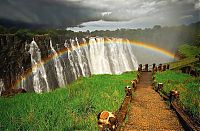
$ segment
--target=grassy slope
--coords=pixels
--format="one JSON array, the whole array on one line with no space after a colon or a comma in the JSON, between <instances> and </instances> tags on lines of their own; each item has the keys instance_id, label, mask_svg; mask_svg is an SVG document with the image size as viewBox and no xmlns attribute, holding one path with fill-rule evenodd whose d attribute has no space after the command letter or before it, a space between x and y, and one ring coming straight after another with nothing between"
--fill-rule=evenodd
<instances>
[{"instance_id":1,"label":"grassy slope","mask_svg":"<svg viewBox=\"0 0 200 131\"><path fill-rule=\"evenodd\" d=\"M122 101L125 94L124 91L124 86L129 85L131 79L135 78L135 73L131 72L120 75L95 75L89 78L81 78L75 82L65 87L67 88L58 89L52 92L41 94L30 93L17 95L12 98L0 98L0 130L6 130L4 129L13 130L18 130L16 129L25 130L97 130L97 124L96 115L102 110L117 111Z\"/></svg>"},{"instance_id":2,"label":"grassy slope","mask_svg":"<svg viewBox=\"0 0 200 131\"><path fill-rule=\"evenodd\" d=\"M178 52L186 58L173 62L170 62L169 65L170 65L170 69L177 69L185 66L186 65L192 66L193 68L198 70L199 72L200 70L200 64L198 63L199 59L194 57L199 54L200 54L200 47L190 45L186 44L183 44L185 45L181 45L178 49Z\"/></svg>"},{"instance_id":3,"label":"grassy slope","mask_svg":"<svg viewBox=\"0 0 200 131\"><path fill-rule=\"evenodd\" d=\"M190 65L197 62L198 60L198 58L193 57L191 58L185 58L174 62L170 62L169 65L170 65L170 69L177 69L185 66L186 65Z\"/></svg>"},{"instance_id":4,"label":"grassy slope","mask_svg":"<svg viewBox=\"0 0 200 131\"><path fill-rule=\"evenodd\" d=\"M200 47L188 45L189 44L183 44L185 45L181 45L178 49L178 53L179 52L186 57L194 57L194 56L199 54L200 52Z\"/></svg>"},{"instance_id":5,"label":"grassy slope","mask_svg":"<svg viewBox=\"0 0 200 131\"><path fill-rule=\"evenodd\" d=\"M168 93L173 89L178 90L180 93L180 100L186 108L190 110L193 114L200 115L200 80L199 78L195 78L187 74L183 74L179 72L173 71L168 71L164 72L161 72L156 74L156 78L158 82L160 82L164 83L164 91Z\"/></svg>"}]
</instances>

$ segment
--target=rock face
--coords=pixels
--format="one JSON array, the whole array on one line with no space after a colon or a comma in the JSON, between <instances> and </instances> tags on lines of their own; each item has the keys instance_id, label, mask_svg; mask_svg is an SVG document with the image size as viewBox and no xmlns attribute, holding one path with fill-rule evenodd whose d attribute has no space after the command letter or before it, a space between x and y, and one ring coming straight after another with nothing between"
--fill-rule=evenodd
<instances>
[{"instance_id":1,"label":"rock face","mask_svg":"<svg viewBox=\"0 0 200 131\"><path fill-rule=\"evenodd\" d=\"M6 97L14 96L15 95L21 93L26 93L26 90L21 88L17 88L19 89L9 89L1 92L1 96Z\"/></svg>"},{"instance_id":2,"label":"rock face","mask_svg":"<svg viewBox=\"0 0 200 131\"><path fill-rule=\"evenodd\" d=\"M5 34L7 35L2 34L1 36L0 34L0 50L1 48L0 55L0 62L1 60L0 69L1 73L0 74L0 79L3 81L4 85L5 86L1 88L7 89L6 90L15 88L15 85L16 81L20 79L21 75L26 74L26 73L31 71L32 64L31 63L31 55L29 52L30 44L32 40L32 38L27 38L29 37L23 38L16 35L10 34ZM42 58L47 58L49 54L48 51L50 49L49 44L50 37L47 35L36 35L34 38L38 45L40 49L41 50L42 50L41 54ZM61 43L62 38L58 36L58 38L56 38L53 40L58 42L56 43L60 43ZM63 43L61 47L59 44L58 44L57 49L60 48L64 48Z\"/></svg>"},{"instance_id":3,"label":"rock face","mask_svg":"<svg viewBox=\"0 0 200 131\"><path fill-rule=\"evenodd\" d=\"M30 42L30 40L29 39L25 40L20 38L20 37L13 35L0 35L0 50L1 48L0 55L0 62L1 60L0 69L1 73L0 75L0 79L2 79L5 87L5 89L10 89L14 88L14 85L16 81L20 76L22 74L28 69L31 68L30 54L25 50L26 48L25 49L26 44Z\"/></svg>"},{"instance_id":4,"label":"rock face","mask_svg":"<svg viewBox=\"0 0 200 131\"><path fill-rule=\"evenodd\" d=\"M65 36L58 35L50 38L46 33L45 35L37 35L33 38L27 37L22 37L15 35L0 35L0 49L1 47L0 56L0 62L1 60L0 71L1 71L0 78L1 83L0 92L3 92L3 90L12 91L13 89L20 88L30 91L39 93L52 90L70 83L78 78L82 76L89 76L92 74L119 74L123 72L130 71L137 69L138 64L131 47L130 44L121 44L123 39L113 38L92 37L90 38L68 38Z\"/></svg>"}]
</instances>

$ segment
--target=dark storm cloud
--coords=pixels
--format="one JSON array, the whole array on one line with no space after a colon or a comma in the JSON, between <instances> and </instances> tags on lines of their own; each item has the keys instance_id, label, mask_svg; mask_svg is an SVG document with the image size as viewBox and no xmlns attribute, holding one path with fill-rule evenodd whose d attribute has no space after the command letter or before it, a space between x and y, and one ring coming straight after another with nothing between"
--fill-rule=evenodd
<instances>
[{"instance_id":1,"label":"dark storm cloud","mask_svg":"<svg viewBox=\"0 0 200 131\"><path fill-rule=\"evenodd\" d=\"M0 19L4 19L13 21L18 22L22 22L32 24L38 24L59 27L73 26L78 25L82 23L92 21L96 21L101 19L105 21L134 21L142 24L151 23L169 25L188 23L194 22L199 20L200 2L199 0L2 0L0 6Z\"/></svg>"},{"instance_id":2,"label":"dark storm cloud","mask_svg":"<svg viewBox=\"0 0 200 131\"><path fill-rule=\"evenodd\" d=\"M4 19L17 22L21 22L25 23L52 26L60 27L61 26L74 26L79 24L83 22L91 21L92 20L96 20L100 19L101 16L96 9L89 8L81 5L79 1L71 1L41 0L3 0L5 1L1 1L0 8L0 19Z\"/></svg>"},{"instance_id":3,"label":"dark storm cloud","mask_svg":"<svg viewBox=\"0 0 200 131\"><path fill-rule=\"evenodd\" d=\"M108 6L104 5L105 8L108 7L107 9L110 13L108 15L104 15L103 19L108 21L117 20L121 21L126 20L130 20L143 21L148 20L148 22L152 23L169 24L179 24L195 22L200 20L199 16L200 6L200 1L198 0L121 0L124 2L120 2L112 3L112 4Z\"/></svg>"}]
</instances>

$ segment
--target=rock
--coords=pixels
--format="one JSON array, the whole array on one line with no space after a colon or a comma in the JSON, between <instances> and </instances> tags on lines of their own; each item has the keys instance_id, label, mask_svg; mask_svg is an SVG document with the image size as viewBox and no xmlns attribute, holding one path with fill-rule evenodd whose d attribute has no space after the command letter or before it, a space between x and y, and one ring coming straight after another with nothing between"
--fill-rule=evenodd
<instances>
[{"instance_id":1,"label":"rock","mask_svg":"<svg viewBox=\"0 0 200 131\"><path fill-rule=\"evenodd\" d=\"M14 96L15 95L20 93L24 93L28 92L24 89L20 88L16 89L12 89L6 90L1 92L1 96L6 97Z\"/></svg>"}]
</instances>

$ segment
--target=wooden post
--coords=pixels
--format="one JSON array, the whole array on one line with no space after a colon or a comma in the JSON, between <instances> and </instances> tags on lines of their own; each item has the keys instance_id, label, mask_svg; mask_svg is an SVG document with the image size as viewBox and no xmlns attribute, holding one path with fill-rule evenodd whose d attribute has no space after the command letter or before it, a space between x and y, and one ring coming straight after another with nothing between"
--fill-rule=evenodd
<instances>
[{"instance_id":1,"label":"wooden post","mask_svg":"<svg viewBox=\"0 0 200 131\"><path fill-rule=\"evenodd\" d=\"M127 86L125 88L126 97L130 97L128 96L132 97L132 92L131 87Z\"/></svg>"},{"instance_id":2,"label":"wooden post","mask_svg":"<svg viewBox=\"0 0 200 131\"><path fill-rule=\"evenodd\" d=\"M140 79L140 73L137 73L137 79L141 80Z\"/></svg>"},{"instance_id":3,"label":"wooden post","mask_svg":"<svg viewBox=\"0 0 200 131\"><path fill-rule=\"evenodd\" d=\"M157 66L154 67L154 72L157 72Z\"/></svg>"},{"instance_id":4,"label":"wooden post","mask_svg":"<svg viewBox=\"0 0 200 131\"><path fill-rule=\"evenodd\" d=\"M179 92L175 90L171 90L170 93L170 98L169 96L170 102L171 103L176 99L179 97Z\"/></svg>"},{"instance_id":5,"label":"wooden post","mask_svg":"<svg viewBox=\"0 0 200 131\"><path fill-rule=\"evenodd\" d=\"M156 64L154 62L153 65L153 70L155 68Z\"/></svg>"},{"instance_id":6,"label":"wooden post","mask_svg":"<svg viewBox=\"0 0 200 131\"><path fill-rule=\"evenodd\" d=\"M169 66L170 67L168 63L166 68L169 70Z\"/></svg>"},{"instance_id":7,"label":"wooden post","mask_svg":"<svg viewBox=\"0 0 200 131\"><path fill-rule=\"evenodd\" d=\"M142 71L142 64L140 64L139 67L140 67L140 71Z\"/></svg>"},{"instance_id":8,"label":"wooden post","mask_svg":"<svg viewBox=\"0 0 200 131\"><path fill-rule=\"evenodd\" d=\"M145 71L148 71L148 64L145 64Z\"/></svg>"},{"instance_id":9,"label":"wooden post","mask_svg":"<svg viewBox=\"0 0 200 131\"><path fill-rule=\"evenodd\" d=\"M138 70L139 72L142 71L142 64L139 64Z\"/></svg>"},{"instance_id":10,"label":"wooden post","mask_svg":"<svg viewBox=\"0 0 200 131\"><path fill-rule=\"evenodd\" d=\"M135 91L136 89L137 84L136 86L137 82L136 80L132 80L131 82L133 90Z\"/></svg>"},{"instance_id":11,"label":"wooden post","mask_svg":"<svg viewBox=\"0 0 200 131\"><path fill-rule=\"evenodd\" d=\"M158 83L158 87L157 87L156 91L160 91L163 87L163 83Z\"/></svg>"},{"instance_id":12,"label":"wooden post","mask_svg":"<svg viewBox=\"0 0 200 131\"><path fill-rule=\"evenodd\" d=\"M111 131L116 131L117 129L116 130L117 126L117 117L113 112L105 111L101 111L97 116L97 118L98 122L97 122L99 130L98 128L99 131L105 131L103 130L108 131L106 130Z\"/></svg>"},{"instance_id":13,"label":"wooden post","mask_svg":"<svg viewBox=\"0 0 200 131\"><path fill-rule=\"evenodd\" d=\"M158 71L162 71L162 64L159 64L158 69Z\"/></svg>"},{"instance_id":14,"label":"wooden post","mask_svg":"<svg viewBox=\"0 0 200 131\"><path fill-rule=\"evenodd\" d=\"M166 65L163 65L162 71L166 71Z\"/></svg>"},{"instance_id":15,"label":"wooden post","mask_svg":"<svg viewBox=\"0 0 200 131\"><path fill-rule=\"evenodd\" d=\"M152 71L154 75L155 71L156 70L154 70L156 66L156 65L157 64L153 63Z\"/></svg>"}]
</instances>

